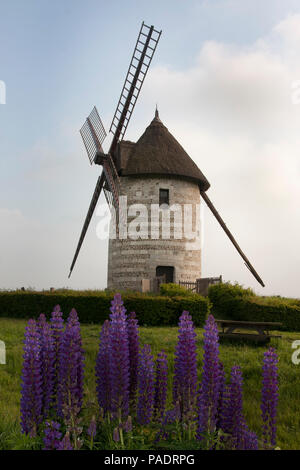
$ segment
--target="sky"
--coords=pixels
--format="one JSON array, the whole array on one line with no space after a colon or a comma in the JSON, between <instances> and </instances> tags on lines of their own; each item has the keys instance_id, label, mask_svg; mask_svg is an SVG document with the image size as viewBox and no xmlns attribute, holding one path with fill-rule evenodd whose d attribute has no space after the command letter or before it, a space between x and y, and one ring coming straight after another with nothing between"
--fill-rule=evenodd
<instances>
[{"instance_id":1,"label":"sky","mask_svg":"<svg viewBox=\"0 0 300 470\"><path fill-rule=\"evenodd\" d=\"M245 253L266 284L264 289L257 283L208 209L203 209L203 277L223 275L223 279L253 288L258 294L299 297L300 257L299 241L300 225L300 132L300 6L297 0L153 0L149 1L55 0L0 0L0 80L6 84L6 104L0 104L0 288L99 288L106 288L108 241L96 238L97 216L93 218L72 277L68 279L69 269L100 168L90 166L78 130L95 104L108 131L113 116L142 21L163 31L161 38L126 134L126 139L136 141L153 118L156 104L163 122L197 164L211 184L208 194ZM107 150L111 136L105 143Z\"/></svg>"}]
</instances>

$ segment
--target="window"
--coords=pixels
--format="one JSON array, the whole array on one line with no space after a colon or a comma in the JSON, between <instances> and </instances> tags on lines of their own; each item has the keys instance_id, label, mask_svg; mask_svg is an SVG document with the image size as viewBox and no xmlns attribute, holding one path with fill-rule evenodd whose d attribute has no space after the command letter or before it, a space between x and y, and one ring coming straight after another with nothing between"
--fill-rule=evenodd
<instances>
[{"instance_id":1,"label":"window","mask_svg":"<svg viewBox=\"0 0 300 470\"><path fill-rule=\"evenodd\" d=\"M169 190L167 189L159 189L159 205L165 204L169 205Z\"/></svg>"},{"instance_id":2,"label":"window","mask_svg":"<svg viewBox=\"0 0 300 470\"><path fill-rule=\"evenodd\" d=\"M168 283L173 283L174 281L174 267L172 266L157 266L156 269L156 276L159 277L164 277L163 282Z\"/></svg>"}]
</instances>

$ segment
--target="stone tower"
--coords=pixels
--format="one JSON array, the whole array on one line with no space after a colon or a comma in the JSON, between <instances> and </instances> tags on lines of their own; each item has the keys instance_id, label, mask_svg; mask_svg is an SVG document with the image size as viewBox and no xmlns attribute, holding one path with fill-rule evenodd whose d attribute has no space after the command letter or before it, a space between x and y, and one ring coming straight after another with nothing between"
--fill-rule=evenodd
<instances>
[{"instance_id":1,"label":"stone tower","mask_svg":"<svg viewBox=\"0 0 300 470\"><path fill-rule=\"evenodd\" d=\"M117 167L120 178L120 193L127 204L128 211L127 224L127 237L117 232L116 237L109 240L108 268L108 288L141 290L142 280L152 280L158 276L165 276L166 282L193 281L201 277L201 248L199 220L200 190L206 191L210 186L207 180L197 166L160 120L156 109L155 117L137 142L121 141L118 148ZM168 235L168 219L170 233Z\"/></svg>"}]
</instances>

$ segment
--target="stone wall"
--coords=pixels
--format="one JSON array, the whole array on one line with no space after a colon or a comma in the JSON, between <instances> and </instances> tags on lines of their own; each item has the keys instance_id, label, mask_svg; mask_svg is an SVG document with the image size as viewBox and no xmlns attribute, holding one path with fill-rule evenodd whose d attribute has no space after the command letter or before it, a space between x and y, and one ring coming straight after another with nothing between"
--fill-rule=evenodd
<instances>
[{"instance_id":1,"label":"stone wall","mask_svg":"<svg viewBox=\"0 0 300 470\"><path fill-rule=\"evenodd\" d=\"M127 203L128 207L133 204L144 204L148 209L148 229L143 235L144 239L139 238L135 240L129 238L122 240L117 238L109 240L108 271L108 288L141 290L141 280L155 278L157 266L174 266L174 281L194 281L201 276L201 257L200 232L197 241L184 238L174 239L174 222L176 218L171 212L171 239L163 239L161 231L162 219L160 214L160 234L158 239L151 239L150 216L151 212L150 205L159 203L159 189L169 189L169 205L179 204L182 208L182 204L192 204L194 208L192 230L196 231L196 205L200 203L200 194L198 185L193 182L172 178L159 178L145 177L141 178L127 177L121 177L121 195L127 195ZM128 219L128 224L135 219L136 215ZM147 222L144 217L140 216L140 221Z\"/></svg>"}]
</instances>

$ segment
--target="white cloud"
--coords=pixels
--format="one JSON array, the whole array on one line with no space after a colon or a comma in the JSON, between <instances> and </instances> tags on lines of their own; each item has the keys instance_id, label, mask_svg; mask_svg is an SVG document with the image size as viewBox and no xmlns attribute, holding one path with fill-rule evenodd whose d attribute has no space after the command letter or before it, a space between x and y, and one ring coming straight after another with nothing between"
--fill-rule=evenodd
<instances>
[{"instance_id":1,"label":"white cloud","mask_svg":"<svg viewBox=\"0 0 300 470\"><path fill-rule=\"evenodd\" d=\"M79 234L78 220L67 220L59 224L46 224L25 216L18 210L10 210L2 208L0 212L0 244L1 248L0 255L0 288L32 287L38 289L54 287L95 288L104 287L106 283L107 241L99 241L95 235L95 220L91 225L85 244L78 259L78 263L71 280L68 279L69 269L74 253Z\"/></svg>"},{"instance_id":2,"label":"white cloud","mask_svg":"<svg viewBox=\"0 0 300 470\"><path fill-rule=\"evenodd\" d=\"M272 294L299 296L298 280L300 275L300 251L297 246L300 230L300 212L298 207L300 199L300 161L299 157L300 139L300 106L293 105L291 97L291 84L300 77L298 56L300 33L300 15L292 15L281 22L264 38L259 38L253 45L248 47L223 44L211 41L204 43L192 68L184 71L173 70L169 67L157 67L151 71L151 78L146 85L146 105L158 101L161 119L203 171L211 183L209 194L245 252L265 281L267 288L262 290L248 272L224 234L207 210L205 214L204 275L216 275L222 272L225 278L238 281L255 287L257 291Z\"/></svg>"},{"instance_id":3,"label":"white cloud","mask_svg":"<svg viewBox=\"0 0 300 470\"><path fill-rule=\"evenodd\" d=\"M297 45L299 46L300 42L300 31L299 27L300 21L300 14L290 14L283 20L278 23L274 28L274 32L279 34L286 43L290 45L294 50Z\"/></svg>"},{"instance_id":4,"label":"white cloud","mask_svg":"<svg viewBox=\"0 0 300 470\"><path fill-rule=\"evenodd\" d=\"M177 70L167 66L154 67L149 73L127 134L133 141L140 136L154 113L154 104L158 103L161 119L203 171L211 183L209 195L248 257L266 283L265 291L260 288L207 208L204 213L204 230L203 275L223 275L225 279L241 282L267 294L278 294L299 297L300 251L298 247L300 228L300 212L298 206L300 199L300 105L292 105L291 84L300 78L299 46L300 38L300 15L291 15L275 26L269 34L247 47L210 41L203 44L192 68L185 70ZM12 287L24 285L43 287L68 285L72 287L104 287L106 280L107 256L107 242L100 242L95 236L95 219L91 226L71 281L66 278L77 240L96 180L96 171L89 173L88 162L83 163L84 151L72 130L74 125L64 121L58 143L54 149L50 142L40 142L26 154L23 163L31 159L31 166L26 166L26 178L36 186L38 199L43 194L43 204L48 200L52 223L39 222L17 211L0 210L0 286ZM55 204L49 202L53 197L53 191L58 194Z\"/></svg>"}]
</instances>

